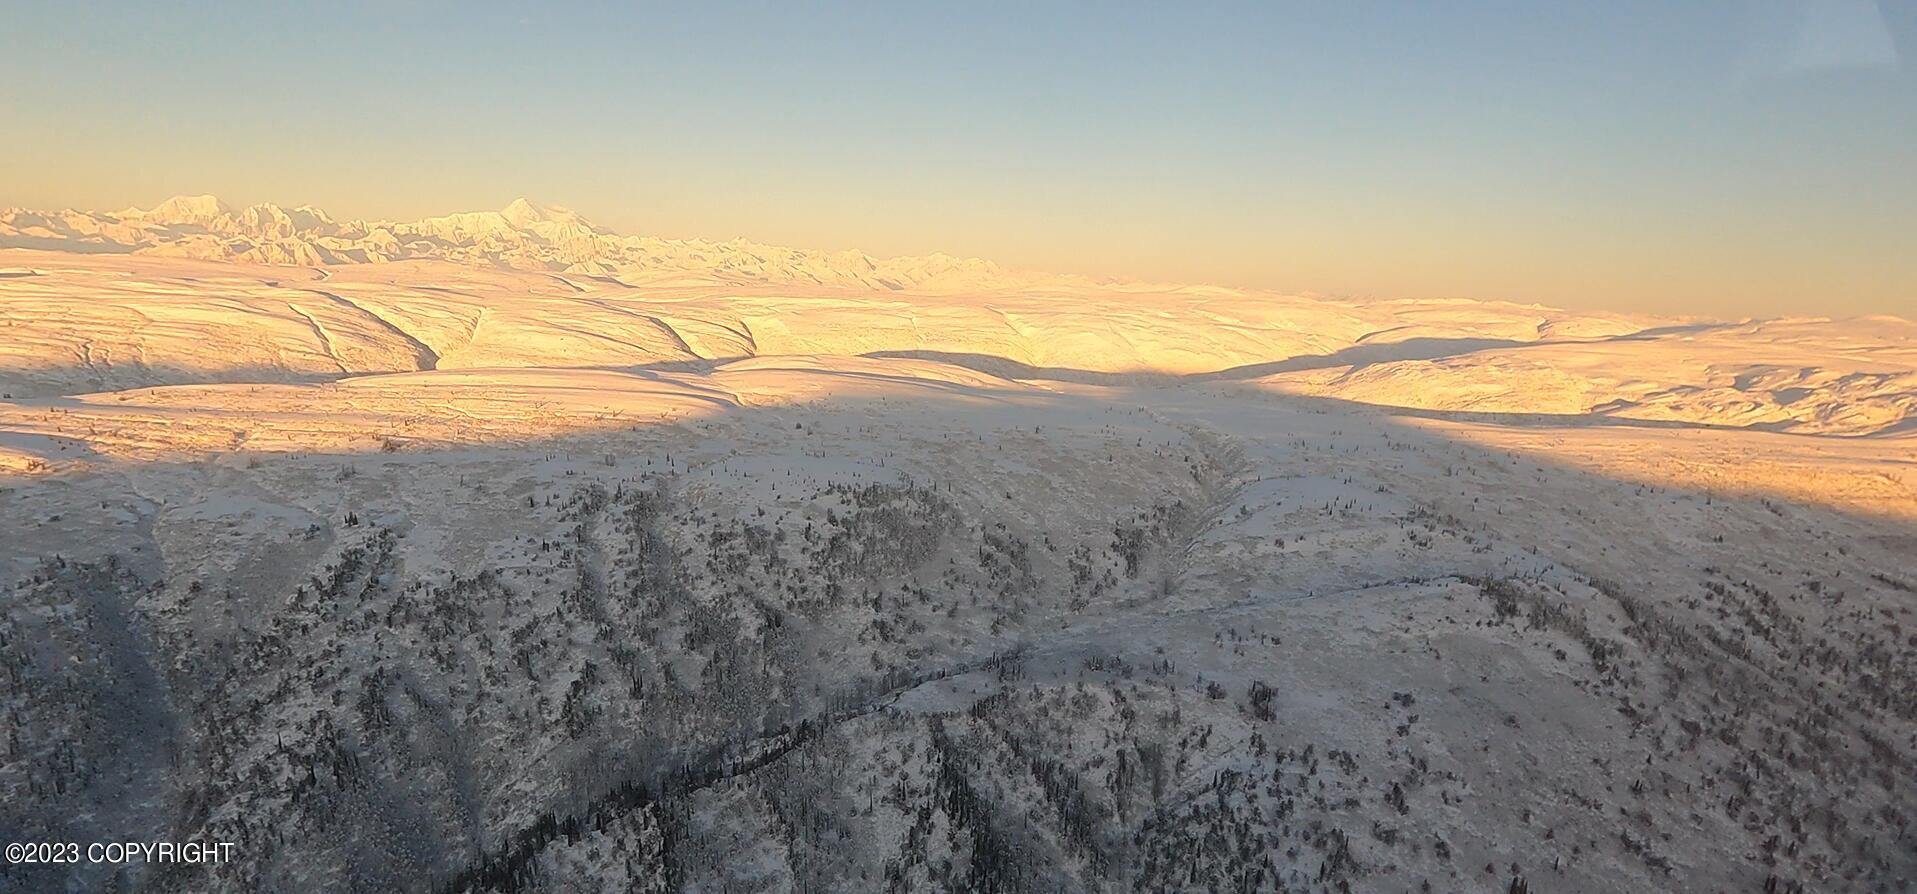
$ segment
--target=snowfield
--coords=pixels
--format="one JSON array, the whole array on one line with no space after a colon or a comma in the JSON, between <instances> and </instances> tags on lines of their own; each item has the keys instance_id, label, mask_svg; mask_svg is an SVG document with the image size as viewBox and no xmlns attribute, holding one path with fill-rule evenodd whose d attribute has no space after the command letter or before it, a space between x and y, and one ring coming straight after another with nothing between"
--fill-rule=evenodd
<instances>
[{"instance_id":1,"label":"snowfield","mask_svg":"<svg viewBox=\"0 0 1917 894\"><path fill-rule=\"evenodd\" d=\"M533 204L414 222L337 222L317 209L231 208L201 196L118 214L0 211L0 833L5 841L231 840L238 859L209 867L0 866L2 890L837 891L1906 891L1917 885L1917 328L1904 319L1682 321L1459 300L1348 302L1209 287L1090 281L949 258L900 259L619 236Z\"/></svg>"}]
</instances>

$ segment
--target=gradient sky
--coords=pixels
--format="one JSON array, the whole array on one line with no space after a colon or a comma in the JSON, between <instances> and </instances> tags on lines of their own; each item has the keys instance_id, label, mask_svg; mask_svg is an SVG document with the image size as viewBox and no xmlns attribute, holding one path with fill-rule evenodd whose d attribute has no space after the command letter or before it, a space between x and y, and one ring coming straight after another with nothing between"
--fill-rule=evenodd
<instances>
[{"instance_id":1,"label":"gradient sky","mask_svg":"<svg viewBox=\"0 0 1917 894\"><path fill-rule=\"evenodd\" d=\"M1917 4L1863 0L1756 2L1159 4L902 4L652 7L414 2L300 4L0 2L0 59L6 59L0 205L113 209L201 191L242 203L316 204L340 216L409 218L500 205L519 195L570 207L618 232L732 238L888 255L944 251L1044 269L1371 296L1461 295L1590 307L1717 315L1917 313Z\"/></svg>"}]
</instances>

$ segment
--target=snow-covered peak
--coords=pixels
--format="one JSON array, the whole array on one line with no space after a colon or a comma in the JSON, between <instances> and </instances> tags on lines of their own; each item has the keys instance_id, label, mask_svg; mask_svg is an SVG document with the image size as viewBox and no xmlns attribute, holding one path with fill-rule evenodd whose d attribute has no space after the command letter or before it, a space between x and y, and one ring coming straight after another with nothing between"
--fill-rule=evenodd
<instances>
[{"instance_id":1,"label":"snow-covered peak","mask_svg":"<svg viewBox=\"0 0 1917 894\"><path fill-rule=\"evenodd\" d=\"M501 210L501 215L516 228L529 229L538 223L558 223L574 225L586 225L576 212L563 207L538 205L523 197L514 200Z\"/></svg>"},{"instance_id":2,"label":"snow-covered peak","mask_svg":"<svg viewBox=\"0 0 1917 894\"><path fill-rule=\"evenodd\" d=\"M140 215L150 221L163 224L207 224L222 216L231 213L231 208L217 197L206 194L188 196L184 195L171 197Z\"/></svg>"}]
</instances>

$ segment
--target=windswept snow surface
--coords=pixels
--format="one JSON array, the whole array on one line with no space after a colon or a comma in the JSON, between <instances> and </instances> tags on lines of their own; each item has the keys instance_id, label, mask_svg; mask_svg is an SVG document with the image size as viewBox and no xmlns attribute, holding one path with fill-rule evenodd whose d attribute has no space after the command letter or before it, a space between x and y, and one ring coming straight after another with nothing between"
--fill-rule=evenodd
<instances>
[{"instance_id":1,"label":"windswept snow surface","mask_svg":"<svg viewBox=\"0 0 1917 894\"><path fill-rule=\"evenodd\" d=\"M317 209L230 208L203 196L125 214L0 213L0 306L0 840L231 840L232 863L188 866L0 865L0 890L1090 890L1510 891L1902 891L1917 883L1917 403L1917 332L1904 320L1671 321L1469 301L1340 302L1207 287L1090 282L949 259L897 259L621 237L532 204L406 224L339 223Z\"/></svg>"}]
</instances>

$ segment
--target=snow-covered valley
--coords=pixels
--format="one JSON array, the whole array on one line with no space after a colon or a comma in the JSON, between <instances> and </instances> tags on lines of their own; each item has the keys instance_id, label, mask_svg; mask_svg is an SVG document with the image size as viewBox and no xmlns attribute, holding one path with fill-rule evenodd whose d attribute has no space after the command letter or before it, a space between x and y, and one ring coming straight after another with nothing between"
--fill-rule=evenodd
<instances>
[{"instance_id":1,"label":"snow-covered valley","mask_svg":"<svg viewBox=\"0 0 1917 894\"><path fill-rule=\"evenodd\" d=\"M94 866L0 868L5 890L840 891L896 890L1901 891L1917 884L1917 328L1901 319L1742 321L1646 318L1464 300L1348 302L1220 288L1060 278L956 259L895 259L620 237L536 205L404 224L335 223L323 213L178 200L149 213L0 213L0 334L0 839L235 841L235 862L126 872Z\"/></svg>"}]
</instances>

